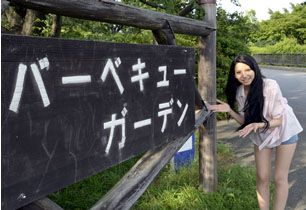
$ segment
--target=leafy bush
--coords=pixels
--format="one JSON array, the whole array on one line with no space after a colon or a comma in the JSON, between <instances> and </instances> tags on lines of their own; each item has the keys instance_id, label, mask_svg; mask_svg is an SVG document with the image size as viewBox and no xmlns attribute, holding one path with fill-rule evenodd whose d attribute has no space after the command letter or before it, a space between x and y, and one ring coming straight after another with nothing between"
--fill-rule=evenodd
<instances>
[{"instance_id":1,"label":"leafy bush","mask_svg":"<svg viewBox=\"0 0 306 210\"><path fill-rule=\"evenodd\" d=\"M306 53L306 45L302 45L298 44L296 39L294 38L289 38L285 37L282 41L275 43L277 44L271 45L267 45L264 47L251 46L250 49L252 52L253 53Z\"/></svg>"}]
</instances>

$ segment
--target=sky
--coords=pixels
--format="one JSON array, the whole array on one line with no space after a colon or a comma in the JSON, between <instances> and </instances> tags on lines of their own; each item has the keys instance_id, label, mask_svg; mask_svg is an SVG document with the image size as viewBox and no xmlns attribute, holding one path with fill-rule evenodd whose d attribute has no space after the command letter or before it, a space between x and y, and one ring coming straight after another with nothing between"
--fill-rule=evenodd
<instances>
[{"instance_id":1,"label":"sky","mask_svg":"<svg viewBox=\"0 0 306 210\"><path fill-rule=\"evenodd\" d=\"M217 5L221 4L223 9L230 13L233 13L234 11L243 12L253 9L256 11L256 16L259 22L260 21L269 19L270 15L269 16L268 11L269 7L273 12L278 11L282 12L283 14L283 8L289 9L289 13L291 8L290 2L291 3L295 4L304 2L306 0L238 0L241 5L241 7L236 6L229 0L217 0Z\"/></svg>"}]
</instances>

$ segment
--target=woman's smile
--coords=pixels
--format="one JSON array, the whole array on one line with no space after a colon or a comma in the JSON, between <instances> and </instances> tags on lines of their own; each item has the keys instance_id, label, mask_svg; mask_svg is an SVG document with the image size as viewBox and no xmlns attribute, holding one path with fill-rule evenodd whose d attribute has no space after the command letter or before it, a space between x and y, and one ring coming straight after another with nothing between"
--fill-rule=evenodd
<instances>
[{"instance_id":1,"label":"woman's smile","mask_svg":"<svg viewBox=\"0 0 306 210\"><path fill-rule=\"evenodd\" d=\"M246 64L242 63L237 63L235 66L235 77L239 82L245 86L250 86L253 81L255 76L255 72Z\"/></svg>"}]
</instances>

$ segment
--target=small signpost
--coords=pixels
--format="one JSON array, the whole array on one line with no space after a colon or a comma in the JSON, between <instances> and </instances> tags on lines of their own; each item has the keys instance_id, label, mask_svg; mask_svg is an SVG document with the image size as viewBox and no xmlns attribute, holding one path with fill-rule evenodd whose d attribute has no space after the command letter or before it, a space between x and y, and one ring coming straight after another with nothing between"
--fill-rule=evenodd
<instances>
[{"instance_id":1,"label":"small signpost","mask_svg":"<svg viewBox=\"0 0 306 210\"><path fill-rule=\"evenodd\" d=\"M174 155L173 160L173 164L176 174L181 167L186 167L191 166L192 161L194 160L195 150L195 134L193 134L186 142L177 153L177 154Z\"/></svg>"},{"instance_id":2,"label":"small signpost","mask_svg":"<svg viewBox=\"0 0 306 210\"><path fill-rule=\"evenodd\" d=\"M1 86L2 99L1 104L2 128L1 132L2 160L2 200L1 209L15 209L45 196L53 192L155 147L170 141L192 130L195 124L194 111L194 88L193 73L195 66L195 53L193 48L166 46L143 45L43 38L8 35L2 35Z\"/></svg>"}]
</instances>

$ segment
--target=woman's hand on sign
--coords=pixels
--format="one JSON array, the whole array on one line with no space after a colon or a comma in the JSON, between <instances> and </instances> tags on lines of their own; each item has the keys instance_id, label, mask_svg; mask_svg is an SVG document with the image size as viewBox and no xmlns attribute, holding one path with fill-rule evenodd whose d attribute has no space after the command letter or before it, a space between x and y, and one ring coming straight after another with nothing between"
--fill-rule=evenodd
<instances>
[{"instance_id":1,"label":"woman's hand on sign","mask_svg":"<svg viewBox=\"0 0 306 210\"><path fill-rule=\"evenodd\" d=\"M220 104L212 105L208 106L208 109L213 111L214 112L225 112L229 113L232 110L228 104L222 101L217 99L216 101Z\"/></svg>"}]
</instances>

